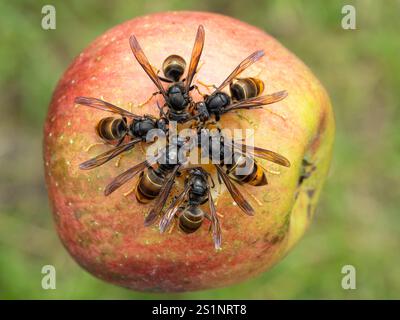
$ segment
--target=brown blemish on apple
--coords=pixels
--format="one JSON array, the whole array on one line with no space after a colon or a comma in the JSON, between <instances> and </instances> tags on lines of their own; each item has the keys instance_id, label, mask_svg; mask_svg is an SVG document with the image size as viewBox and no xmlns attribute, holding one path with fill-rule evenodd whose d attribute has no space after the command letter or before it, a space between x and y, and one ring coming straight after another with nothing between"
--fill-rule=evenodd
<instances>
[{"instance_id":1,"label":"brown blemish on apple","mask_svg":"<svg viewBox=\"0 0 400 320\"><path fill-rule=\"evenodd\" d=\"M310 199L314 196L315 192L315 189L308 189L307 192L307 194Z\"/></svg>"},{"instance_id":2,"label":"brown blemish on apple","mask_svg":"<svg viewBox=\"0 0 400 320\"><path fill-rule=\"evenodd\" d=\"M307 205L307 217L309 220L312 216L312 210L313 212L312 208L313 209L311 201L309 201Z\"/></svg>"},{"instance_id":3,"label":"brown blemish on apple","mask_svg":"<svg viewBox=\"0 0 400 320\"><path fill-rule=\"evenodd\" d=\"M328 113L326 109L322 109L319 119L316 133L312 139L308 148L308 152L315 154L320 144L322 138L327 127L328 121Z\"/></svg>"},{"instance_id":4,"label":"brown blemish on apple","mask_svg":"<svg viewBox=\"0 0 400 320\"><path fill-rule=\"evenodd\" d=\"M313 172L317 170L317 166L308 159L310 159L309 156L305 156L302 161L302 164L300 168L300 173L297 184L297 187L300 188L305 181L310 178L313 173Z\"/></svg>"}]
</instances>

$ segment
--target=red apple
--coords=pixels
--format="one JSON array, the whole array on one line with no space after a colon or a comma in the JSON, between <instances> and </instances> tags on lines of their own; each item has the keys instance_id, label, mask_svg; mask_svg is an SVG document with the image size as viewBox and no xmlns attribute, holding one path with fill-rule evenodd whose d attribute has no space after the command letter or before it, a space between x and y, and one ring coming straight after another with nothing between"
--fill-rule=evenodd
<instances>
[{"instance_id":1,"label":"red apple","mask_svg":"<svg viewBox=\"0 0 400 320\"><path fill-rule=\"evenodd\" d=\"M74 60L59 82L52 98L44 130L44 157L48 192L54 215L56 228L63 243L74 259L89 272L106 281L136 290L157 291L190 291L224 286L245 280L266 270L283 257L304 232L313 214L329 165L334 134L334 120L328 96L320 83L305 65L273 38L259 29L232 18L216 14L197 12L167 12L136 18L117 26L99 37ZM98 121L108 113L73 104L76 96L84 96L100 98L138 114L158 114L156 100L163 104L161 96L141 108L136 106L147 99L157 89L136 61L129 46L129 36L135 34L150 62L160 69L164 59L171 54L179 54L189 61L196 31L199 24L205 26L206 39L197 79L210 84L220 84L239 62L255 50L264 49L267 55L244 72L243 76L256 76L265 82L265 94L287 89L288 98L262 109L243 111L222 116L221 125L225 128L254 128L255 145L275 151L287 157L292 164L289 169L261 161L267 169L268 185L260 187L245 186L239 187L255 209L255 217L246 216L235 204L225 188L221 188L216 200L222 227L222 250L215 251L208 221L195 233L188 235L174 229L171 233L160 234L157 223L151 227L143 227L144 217L153 204L142 205L136 201L134 195L124 196L124 192L135 186L135 180L108 197L103 194L104 188L115 176L144 159L144 148L139 147L123 157L118 167L115 160L90 171L79 170L79 163L111 148L103 144L95 146L87 151L89 145L101 142L94 129ZM200 100L200 96L193 91L194 100ZM304 172L312 173L304 180ZM304 158L313 165L304 165ZM273 115L268 109L281 116Z\"/></svg>"}]
</instances>

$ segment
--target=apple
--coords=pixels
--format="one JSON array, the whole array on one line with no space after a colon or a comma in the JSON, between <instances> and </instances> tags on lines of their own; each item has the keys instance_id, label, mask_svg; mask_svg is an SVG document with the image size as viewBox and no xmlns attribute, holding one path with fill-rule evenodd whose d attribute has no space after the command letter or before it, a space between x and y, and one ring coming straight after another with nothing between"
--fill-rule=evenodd
<instances>
[{"instance_id":1,"label":"apple","mask_svg":"<svg viewBox=\"0 0 400 320\"><path fill-rule=\"evenodd\" d=\"M136 18L115 27L98 37L73 61L60 80L54 92L44 127L44 157L47 187L56 229L66 249L81 266L97 277L114 284L141 291L168 292L191 291L230 285L260 274L282 259L303 234L311 220L329 167L334 136L334 119L328 95L318 80L300 60L269 35L257 28L232 18L212 13L196 12L167 12ZM74 104L75 97L82 96L100 98L137 114L158 115L156 101L163 105L163 98L159 95L146 105L138 106L157 90L135 59L129 45L129 36L135 34L150 62L157 68L161 68L163 60L170 54L179 54L189 62L197 28L201 23L205 29L205 45L195 83L220 84L243 59L256 50L265 49L265 56L246 70L242 75L257 77L266 83L263 95L286 89L288 97L279 102L260 109L234 112L222 116L220 124L223 128L238 129L253 129L255 145L280 153L291 161L291 168L280 167L272 163L261 161L266 170L268 185L257 187L246 185L238 187L255 209L255 215L251 217L244 214L234 202L226 188L217 184L218 193L215 200L222 227L222 250L215 251L207 220L196 233L185 234L175 227L170 233L160 234L157 223L150 227L144 227L144 217L153 205L137 203L134 194L123 194L136 186L134 180L106 198L103 193L105 186L116 176L144 159L146 146L138 146L119 160L113 160L93 170L85 171L79 169L79 164L111 148L100 140L94 129L100 119L111 114ZM203 98L193 89L193 100L198 101ZM178 180L174 190L183 187ZM199 85L200 90L207 92L208 88Z\"/></svg>"}]
</instances>

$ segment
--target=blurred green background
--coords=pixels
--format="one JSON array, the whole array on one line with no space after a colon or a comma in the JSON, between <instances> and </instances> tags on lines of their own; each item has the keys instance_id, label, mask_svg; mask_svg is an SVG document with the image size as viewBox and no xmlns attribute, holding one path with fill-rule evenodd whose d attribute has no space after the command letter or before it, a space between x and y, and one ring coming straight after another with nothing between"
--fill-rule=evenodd
<instances>
[{"instance_id":1,"label":"blurred green background","mask_svg":"<svg viewBox=\"0 0 400 320\"><path fill-rule=\"evenodd\" d=\"M338 298L343 299L400 298L400 151L400 1L394 1L301 1L163 0L141 1L0 1L0 107L0 299L31 298L39 299L46 298L120 298L125 299L146 298L209 298L282 299ZM247 282L224 289L172 295L137 293L107 284L89 275L71 259L60 243L53 227L44 184L42 158L42 128L50 97L58 79L74 57L96 37L117 24L139 15L166 10L202 10L223 13L256 25L274 36L304 61L324 84L330 94L335 111L337 130L334 157L329 178L324 189L315 220L305 237L286 258L269 272ZM46 4L54 4L57 11L57 30L44 31L41 27L41 7ZM48 263L57 268L57 290L44 291L41 287L41 267ZM348 263L357 268L357 290L343 290L341 286L341 267ZM353 4L357 11L357 30L342 30L341 25L341 10L344 4Z\"/></svg>"}]
</instances>

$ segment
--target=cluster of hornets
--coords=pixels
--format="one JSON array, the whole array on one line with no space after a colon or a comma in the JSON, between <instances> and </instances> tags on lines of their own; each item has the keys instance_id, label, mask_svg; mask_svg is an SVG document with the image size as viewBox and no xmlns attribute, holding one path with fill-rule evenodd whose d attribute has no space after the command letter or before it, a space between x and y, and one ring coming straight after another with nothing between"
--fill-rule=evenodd
<instances>
[{"instance_id":1,"label":"cluster of hornets","mask_svg":"<svg viewBox=\"0 0 400 320\"><path fill-rule=\"evenodd\" d=\"M253 146L244 145L242 140L227 139L224 135L217 136L219 142L216 146L211 140L215 141L215 135L210 134L209 123L217 124L223 114L242 109L254 109L280 101L287 96L286 90L267 95L261 95L264 89L264 82L255 77L239 78L239 74L261 58L265 52L261 50L256 51L243 60L219 86L213 86L214 91L206 95L201 93L197 86L191 83L197 71L204 44L205 36L204 27L199 25L197 32L189 66L185 78L186 61L178 55L170 55L164 61L162 67L163 77L158 73L148 60L134 35L129 40L131 49L137 61L158 89L146 102L150 101L151 97L161 94L166 103L162 107L157 103L159 118L149 115L140 116L100 99L88 97L77 97L74 103L115 114L99 121L96 127L96 132L101 139L113 148L79 165L81 169L86 170L95 168L126 152L139 143L150 143L145 139L151 129L161 129L169 140L167 144L158 154L135 165L116 177L106 187L104 191L106 197L139 174L139 178L134 190L138 202L142 203L155 202L144 221L145 226L150 226L160 218L159 227L161 233L167 231L175 219L181 231L188 234L198 230L206 218L210 221L210 228L216 249L220 249L222 241L220 219L210 190L216 186L211 174L201 166L190 167L181 161L177 161L179 149L187 143L186 138L169 138L169 123L175 121L180 124L190 122L200 137L199 142L209 139L210 143L198 144L197 148L209 148L208 154L218 154L221 161L215 167L219 183L224 184L238 207L247 215L254 215L254 210L235 184L249 184L255 186L262 186L267 184L264 168L256 162L256 158L264 159L289 168L290 162L285 157L272 151ZM166 205L177 176L182 176L184 180L183 191L173 198L170 205ZM252 166L248 174L238 174L236 169L244 166L245 163ZM193 101L191 93L195 88L202 96L201 101ZM231 150L228 162L226 150ZM208 209L201 209L208 201ZM229 93L223 91L228 85Z\"/></svg>"}]
</instances>

